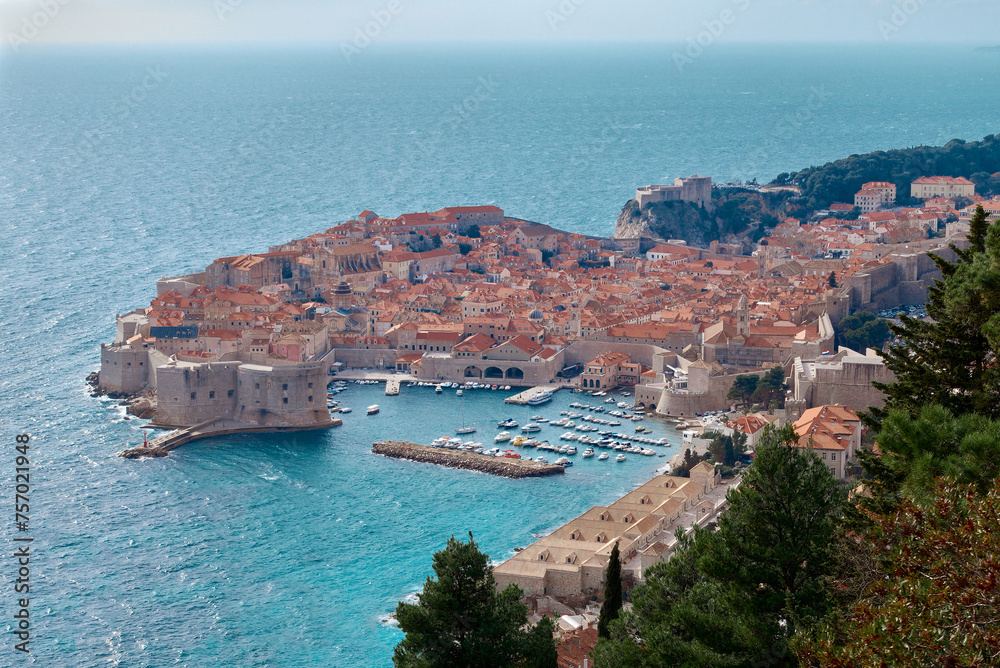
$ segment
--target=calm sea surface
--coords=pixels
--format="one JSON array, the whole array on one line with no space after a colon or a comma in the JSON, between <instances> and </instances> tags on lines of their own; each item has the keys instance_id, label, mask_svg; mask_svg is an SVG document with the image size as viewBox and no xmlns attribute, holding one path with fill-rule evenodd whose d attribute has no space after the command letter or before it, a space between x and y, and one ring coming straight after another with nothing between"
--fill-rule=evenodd
<instances>
[{"instance_id":1,"label":"calm sea surface","mask_svg":"<svg viewBox=\"0 0 1000 668\"><path fill-rule=\"evenodd\" d=\"M112 340L115 315L149 303L157 277L199 270L216 257L254 250L323 229L370 207L384 216L461 204L497 204L513 215L584 233L606 234L636 186L701 172L719 180L760 178L868 150L976 139L997 130L999 57L960 48L784 47L715 47L678 73L669 47L539 49L528 47L435 51L373 44L347 64L339 52L227 52L26 50L0 55L0 421L3 425L0 485L4 553L11 549L13 434L32 432L32 661L38 666L372 666L387 666L399 631L378 622L401 598L423 586L434 550L471 530L485 551L499 560L592 505L608 502L646 480L665 459L633 456L625 463L581 461L563 477L519 482L371 456L372 441L391 437L427 441L460 425L459 399L411 387L395 398L383 397L381 387L352 387L342 398L356 410L341 428L318 434L220 439L193 444L163 460L131 463L115 455L142 440L138 420L125 421L115 404L90 398L82 378L98 366L100 342ZM523 411L502 405L502 393L474 392L466 396L465 414L482 427L478 439L493 438L493 421ZM11 629L12 565L0 562L2 628ZM540 412L552 418L578 395L563 393ZM12 635L0 635L0 666L10 662ZM384 411L371 419L361 409L377 401ZM677 432L658 424L655 429L677 441Z\"/></svg>"}]
</instances>

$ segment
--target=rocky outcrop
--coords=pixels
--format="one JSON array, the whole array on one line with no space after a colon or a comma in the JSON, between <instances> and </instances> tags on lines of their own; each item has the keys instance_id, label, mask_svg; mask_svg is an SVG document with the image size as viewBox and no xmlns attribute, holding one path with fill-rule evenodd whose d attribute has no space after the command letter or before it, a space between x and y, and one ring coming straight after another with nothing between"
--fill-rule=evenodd
<instances>
[{"instance_id":1,"label":"rocky outcrop","mask_svg":"<svg viewBox=\"0 0 1000 668\"><path fill-rule=\"evenodd\" d=\"M536 462L486 456L470 452L435 448L404 442L387 441L374 444L371 452L389 457L476 471L509 478L539 477L566 472L564 467Z\"/></svg>"},{"instance_id":2,"label":"rocky outcrop","mask_svg":"<svg viewBox=\"0 0 1000 668\"><path fill-rule=\"evenodd\" d=\"M692 245L706 247L710 242L719 239L719 229L715 218L704 209L688 202L679 201L661 202L648 204L640 210L638 203L632 199L622 210L617 221L614 235L615 239L634 239L639 238L662 239L682 239Z\"/></svg>"}]
</instances>

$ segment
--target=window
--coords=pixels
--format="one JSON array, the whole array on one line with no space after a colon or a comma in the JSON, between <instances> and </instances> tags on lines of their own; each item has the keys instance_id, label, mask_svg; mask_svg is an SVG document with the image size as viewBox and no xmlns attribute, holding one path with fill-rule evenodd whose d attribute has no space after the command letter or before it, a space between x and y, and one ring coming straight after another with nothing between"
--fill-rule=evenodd
<instances>
[{"instance_id":1,"label":"window","mask_svg":"<svg viewBox=\"0 0 1000 668\"><path fill-rule=\"evenodd\" d=\"M831 453L830 458L831 461L835 461L836 459L836 453Z\"/></svg>"},{"instance_id":2,"label":"window","mask_svg":"<svg viewBox=\"0 0 1000 668\"><path fill-rule=\"evenodd\" d=\"M260 389L260 385L259 383L255 383L255 389Z\"/></svg>"},{"instance_id":3,"label":"window","mask_svg":"<svg viewBox=\"0 0 1000 668\"><path fill-rule=\"evenodd\" d=\"M288 404L288 398L287 397L283 398L283 404Z\"/></svg>"},{"instance_id":4,"label":"window","mask_svg":"<svg viewBox=\"0 0 1000 668\"><path fill-rule=\"evenodd\" d=\"M308 389L313 389L313 383L311 382L309 383L308 384Z\"/></svg>"},{"instance_id":5,"label":"window","mask_svg":"<svg viewBox=\"0 0 1000 668\"><path fill-rule=\"evenodd\" d=\"M309 395L308 398L308 402L311 403L313 402L313 395Z\"/></svg>"},{"instance_id":6,"label":"window","mask_svg":"<svg viewBox=\"0 0 1000 668\"><path fill-rule=\"evenodd\" d=\"M283 391L287 391L288 389L288 384L286 383L285 385L284 383L282 387Z\"/></svg>"},{"instance_id":7,"label":"window","mask_svg":"<svg viewBox=\"0 0 1000 668\"><path fill-rule=\"evenodd\" d=\"M227 396L230 397L234 396L233 395L233 390L228 390Z\"/></svg>"},{"instance_id":8,"label":"window","mask_svg":"<svg viewBox=\"0 0 1000 668\"><path fill-rule=\"evenodd\" d=\"M210 391L209 393L209 397L210 399L214 399L215 397L215 393L214 391Z\"/></svg>"},{"instance_id":9,"label":"window","mask_svg":"<svg viewBox=\"0 0 1000 668\"><path fill-rule=\"evenodd\" d=\"M196 392L191 392L190 395L190 399L194 400L195 398L196 400Z\"/></svg>"},{"instance_id":10,"label":"window","mask_svg":"<svg viewBox=\"0 0 1000 668\"><path fill-rule=\"evenodd\" d=\"M822 459L825 460L827 459L827 455L824 451L824 453L822 453Z\"/></svg>"}]
</instances>

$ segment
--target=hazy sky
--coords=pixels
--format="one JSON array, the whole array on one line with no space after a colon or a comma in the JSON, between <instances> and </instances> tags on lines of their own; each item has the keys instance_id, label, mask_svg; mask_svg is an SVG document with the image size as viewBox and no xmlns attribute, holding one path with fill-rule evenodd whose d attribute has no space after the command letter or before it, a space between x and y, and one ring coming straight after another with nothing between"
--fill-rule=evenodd
<instances>
[{"instance_id":1,"label":"hazy sky","mask_svg":"<svg viewBox=\"0 0 1000 668\"><path fill-rule=\"evenodd\" d=\"M318 42L339 45L366 38L358 36L365 29L380 42L521 40L536 41L705 41L748 42L804 41L897 43L958 40L978 44L1000 43L1000 3L996 0L495 0L33 0L0 0L0 28L5 43L230 43Z\"/></svg>"}]
</instances>

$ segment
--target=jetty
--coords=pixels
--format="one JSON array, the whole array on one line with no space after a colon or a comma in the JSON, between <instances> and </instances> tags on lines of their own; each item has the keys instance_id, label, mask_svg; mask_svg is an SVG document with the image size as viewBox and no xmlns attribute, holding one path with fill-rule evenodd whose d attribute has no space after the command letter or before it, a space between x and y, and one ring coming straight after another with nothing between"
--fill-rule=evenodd
<instances>
[{"instance_id":1,"label":"jetty","mask_svg":"<svg viewBox=\"0 0 1000 668\"><path fill-rule=\"evenodd\" d=\"M566 473L563 466L510 458L486 456L467 451L459 451L425 446L408 442L384 441L373 444L372 452L387 457L434 464L454 468L475 471L515 479L545 476Z\"/></svg>"},{"instance_id":2,"label":"jetty","mask_svg":"<svg viewBox=\"0 0 1000 668\"><path fill-rule=\"evenodd\" d=\"M387 396L398 396L400 389L400 383L399 379L391 378L386 381L385 394Z\"/></svg>"},{"instance_id":3,"label":"jetty","mask_svg":"<svg viewBox=\"0 0 1000 668\"><path fill-rule=\"evenodd\" d=\"M213 420L189 427L176 429L150 441L144 446L129 449L120 453L121 457L129 459L138 459L148 457L165 457L172 451L187 443L205 438L238 434L303 431L316 429L316 427L267 427L256 425L250 425L233 420L224 420ZM343 425L342 419L332 418L332 423L321 428Z\"/></svg>"},{"instance_id":4,"label":"jetty","mask_svg":"<svg viewBox=\"0 0 1000 668\"><path fill-rule=\"evenodd\" d=\"M531 388L505 399L505 403L509 404L526 405L529 398L539 392L550 392L554 393L565 386L558 384L548 384Z\"/></svg>"}]
</instances>

